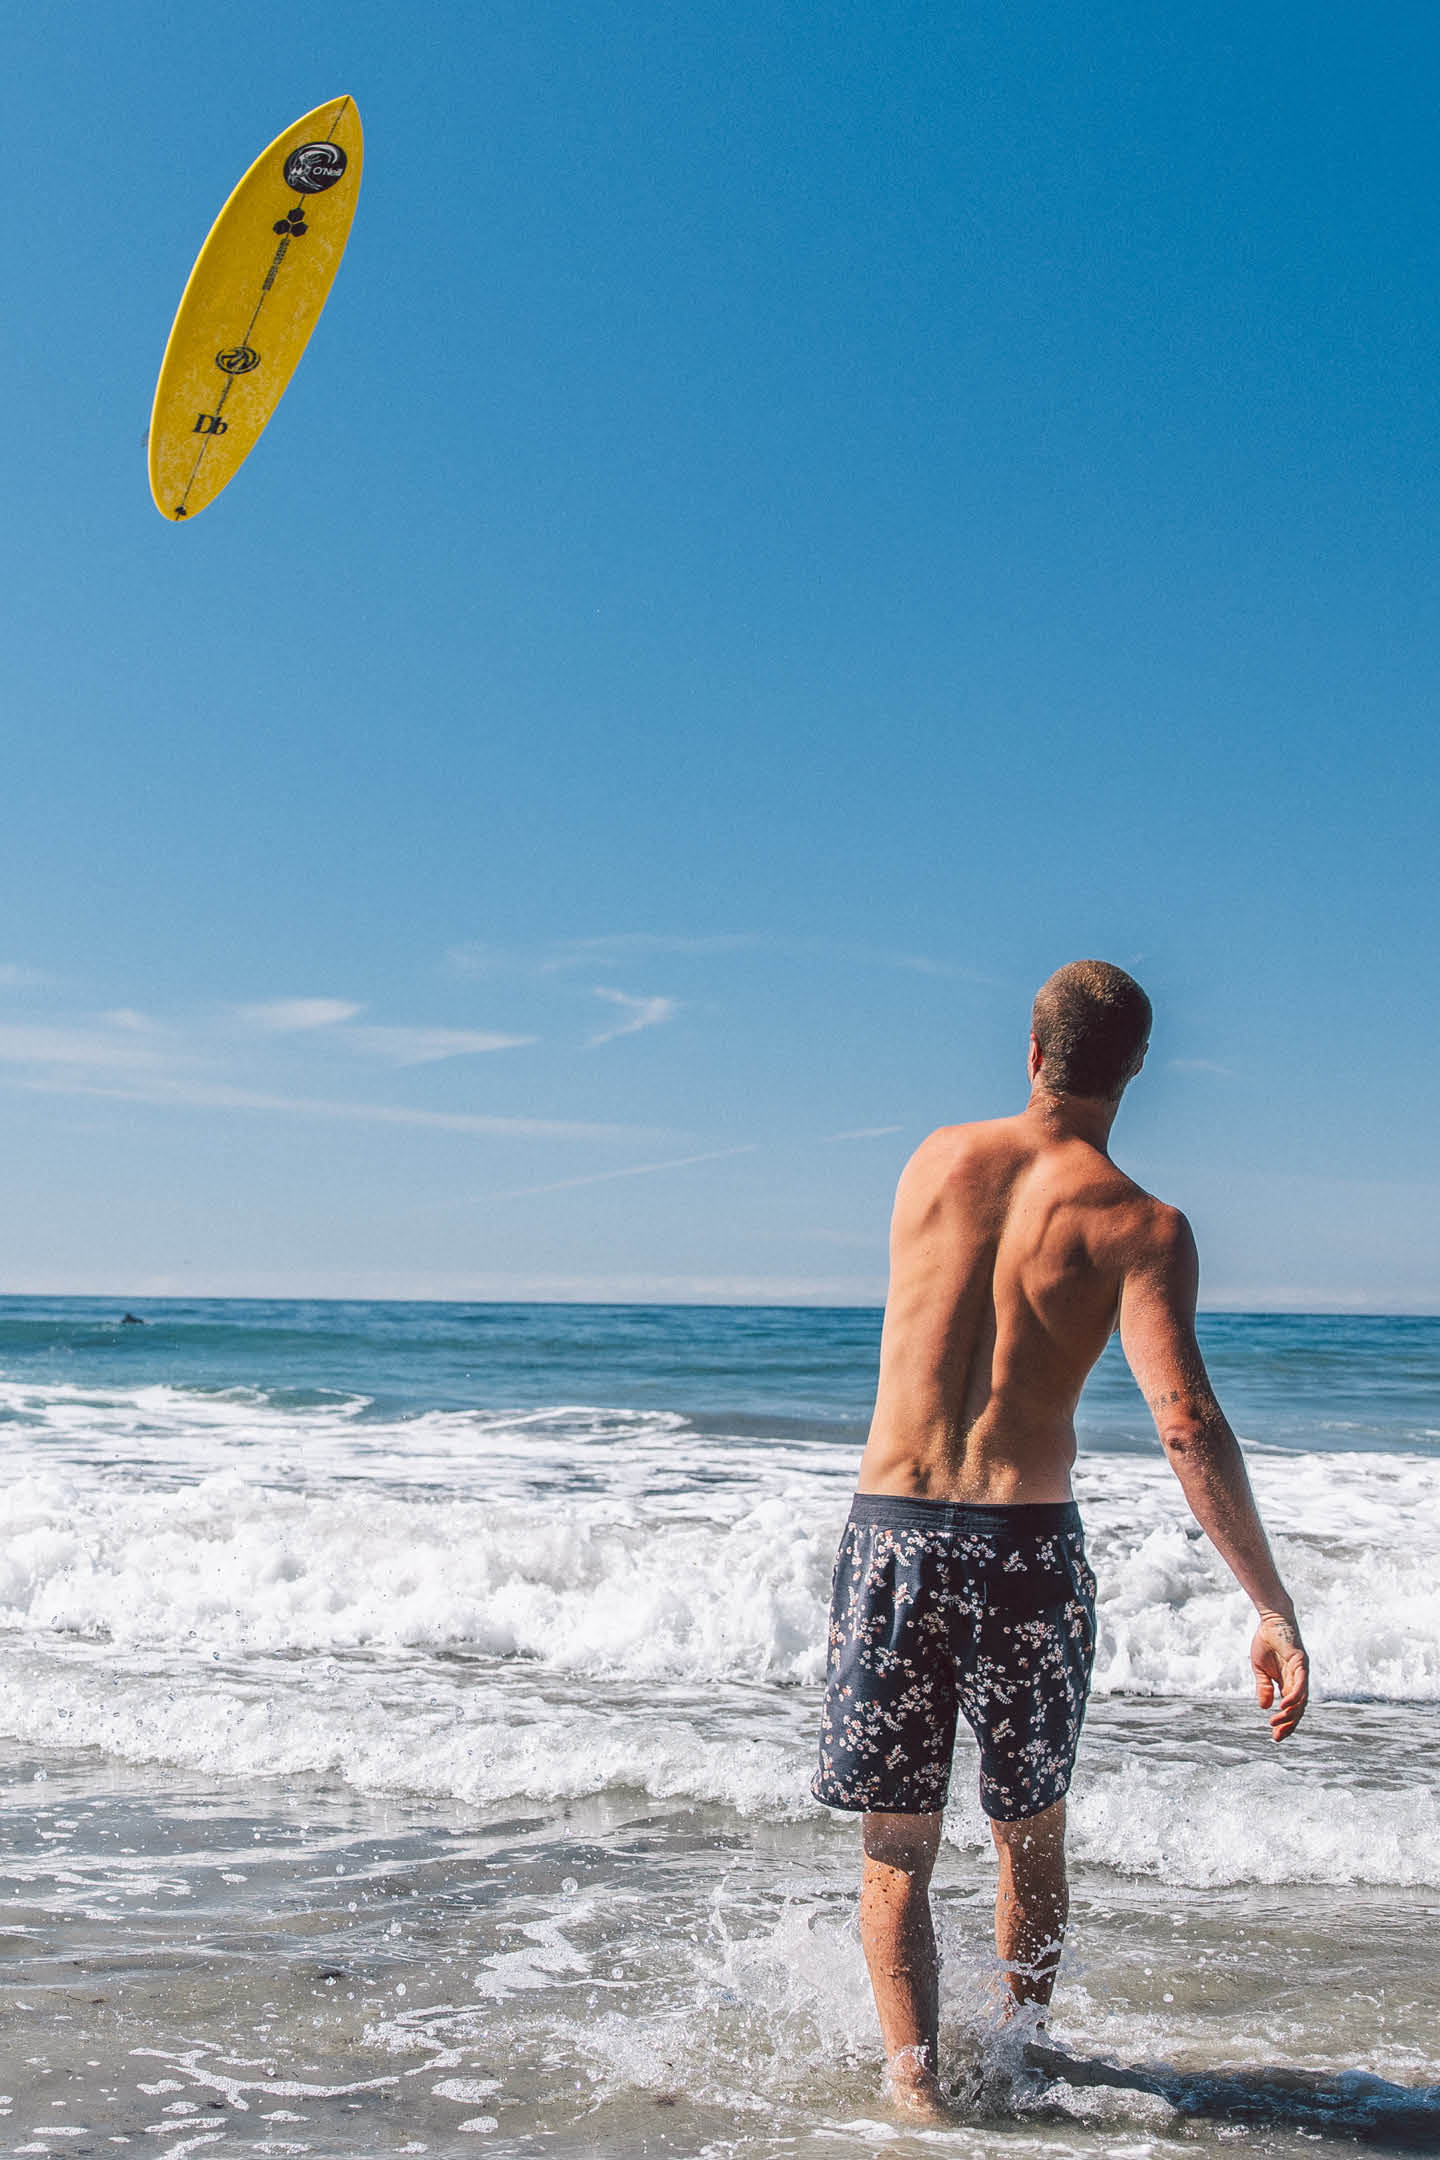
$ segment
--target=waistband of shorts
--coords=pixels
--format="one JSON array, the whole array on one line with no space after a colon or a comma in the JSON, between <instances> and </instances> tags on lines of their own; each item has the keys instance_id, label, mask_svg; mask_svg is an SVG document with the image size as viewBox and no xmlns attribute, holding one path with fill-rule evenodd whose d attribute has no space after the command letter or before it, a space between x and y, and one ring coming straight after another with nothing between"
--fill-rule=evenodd
<instances>
[{"instance_id":1,"label":"waistband of shorts","mask_svg":"<svg viewBox=\"0 0 1440 2160\"><path fill-rule=\"evenodd\" d=\"M984 1534L1026 1538L1084 1532L1079 1507L1073 1500L1063 1503L972 1504L886 1494L856 1493L851 1502L850 1521L864 1527L923 1530L960 1535Z\"/></svg>"}]
</instances>

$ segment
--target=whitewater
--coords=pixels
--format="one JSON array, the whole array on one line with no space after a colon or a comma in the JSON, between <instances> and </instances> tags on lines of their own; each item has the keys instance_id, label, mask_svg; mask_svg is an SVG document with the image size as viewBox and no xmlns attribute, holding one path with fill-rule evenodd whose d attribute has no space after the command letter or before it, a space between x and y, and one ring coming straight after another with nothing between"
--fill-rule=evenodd
<instances>
[{"instance_id":1,"label":"whitewater","mask_svg":"<svg viewBox=\"0 0 1440 2160\"><path fill-rule=\"evenodd\" d=\"M888 2148L873 2020L854 1928L855 1828L809 1798L829 1577L872 1390L879 1315L487 1307L145 1305L142 1328L89 1301L0 1302L0 1798L7 1827L0 2116L20 2151L81 2151L84 2141L294 2151L406 2150L762 2152ZM986 1926L994 1870L968 1740L961 1739L939 1877L948 2052L972 2082L975 2127L944 2134L948 2150L1159 2151L1234 2137L1278 2153L1325 2134L1440 2140L1431 1941L1440 1899L1440 1527L1437 1321L1211 1319L1205 1340L1315 1660L1310 1722L1276 1751L1252 1702L1247 1604L1191 1521L1119 1360L1108 1356L1085 1401L1076 1485L1101 1594L1094 1694L1070 1808L1077 1906L1046 2070L992 2028Z\"/></svg>"}]
</instances>

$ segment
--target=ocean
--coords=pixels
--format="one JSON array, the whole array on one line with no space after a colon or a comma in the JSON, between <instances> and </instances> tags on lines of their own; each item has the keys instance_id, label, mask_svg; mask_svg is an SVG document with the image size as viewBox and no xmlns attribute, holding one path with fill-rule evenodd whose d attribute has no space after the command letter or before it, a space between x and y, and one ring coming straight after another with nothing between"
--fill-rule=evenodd
<instances>
[{"instance_id":1,"label":"ocean","mask_svg":"<svg viewBox=\"0 0 1440 2160\"><path fill-rule=\"evenodd\" d=\"M963 1734L937 1880L946 2069L964 2091L963 2121L933 2133L893 2125L879 2091L880 2048L855 1926L857 1828L809 1799L830 1568L873 1398L880 1318L874 1311L175 1301L137 1303L25 1298L0 1303L0 2147L17 2153L669 2155L1159 2155L1233 2146L1288 2155L1322 2142L1440 2153L1440 1319L1209 1316L1202 1338L1306 1628L1317 1694L1302 1732L1275 1750L1247 1679L1248 1607L1191 1523L1121 1360L1108 1352L1084 1399L1076 1483L1100 1591L1096 1685L1071 1801L1073 1925L1043 2056L991 2019L993 1861Z\"/></svg>"}]
</instances>

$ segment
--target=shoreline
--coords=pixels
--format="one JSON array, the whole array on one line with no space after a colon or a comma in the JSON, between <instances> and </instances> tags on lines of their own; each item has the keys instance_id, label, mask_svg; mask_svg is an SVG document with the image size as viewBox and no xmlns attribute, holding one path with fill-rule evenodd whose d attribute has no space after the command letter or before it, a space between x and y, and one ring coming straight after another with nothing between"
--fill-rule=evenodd
<instances>
[{"instance_id":1,"label":"shoreline","mask_svg":"<svg viewBox=\"0 0 1440 2160\"><path fill-rule=\"evenodd\" d=\"M594 1801L471 1809L446 1801L361 1796L324 1780L216 1780L113 1763L94 1750L39 1752L0 1745L3 2093L0 2117L22 2153L173 2151L524 2153L828 2153L885 2136L878 2048L853 1921L858 1844L844 1823L749 1821L727 1809L615 1792ZM1299 2155L1318 2133L1440 2151L1440 2068L1433 2035L1433 1944L1440 1894L1285 1883L1203 1890L1081 1864L1052 2032L1034 2057L989 2024L991 1868L948 1845L937 1870L937 1919L944 1953L943 2074L969 2098L945 2150L973 2156L1032 2151L1036 2134L1097 2157L1256 2135L1266 2153Z\"/></svg>"}]
</instances>

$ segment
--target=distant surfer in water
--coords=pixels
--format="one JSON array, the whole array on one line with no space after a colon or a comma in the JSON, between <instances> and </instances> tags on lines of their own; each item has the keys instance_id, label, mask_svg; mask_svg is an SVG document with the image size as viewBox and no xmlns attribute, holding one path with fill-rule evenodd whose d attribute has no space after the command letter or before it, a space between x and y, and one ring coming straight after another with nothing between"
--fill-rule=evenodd
<instances>
[{"instance_id":1,"label":"distant surfer in water","mask_svg":"<svg viewBox=\"0 0 1440 2160\"><path fill-rule=\"evenodd\" d=\"M1075 1411L1084 1381L1115 1328L1192 1512L1258 1611L1250 1663L1276 1742L1293 1733L1307 1705L1308 1666L1293 1607L1268 1547L1237 1441L1213 1394L1195 1336L1198 1260L1188 1221L1123 1175L1106 1150L1122 1093L1145 1059L1152 1012L1142 988L1117 966L1084 960L1060 969L1035 997L1029 1055L1030 1101L1019 1115L938 1130L912 1156L897 1189L877 1404L835 1570L816 1797L864 1817L860 1923L895 2100L911 2116L944 2118L937 2059L938 1963L928 1895L961 1712L980 1743L980 1792L1000 1860L995 1926L1009 2008L1049 2004L1068 1916L1064 1809L1089 1689L1095 1638L1095 1586L1071 1489Z\"/></svg>"}]
</instances>

